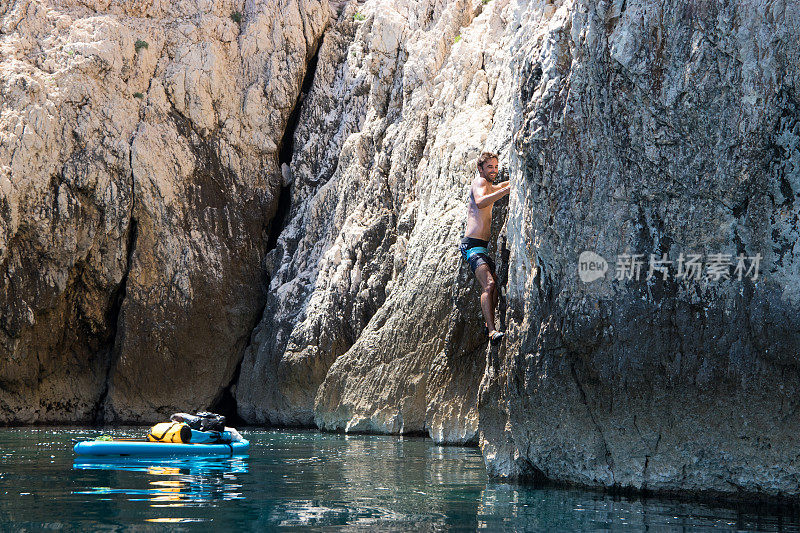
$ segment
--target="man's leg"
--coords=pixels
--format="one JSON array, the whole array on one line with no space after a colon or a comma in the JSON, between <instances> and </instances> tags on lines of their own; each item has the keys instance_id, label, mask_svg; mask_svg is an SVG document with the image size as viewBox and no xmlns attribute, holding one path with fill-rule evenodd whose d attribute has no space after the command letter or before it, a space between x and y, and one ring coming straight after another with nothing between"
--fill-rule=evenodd
<instances>
[{"instance_id":1,"label":"man's leg","mask_svg":"<svg viewBox=\"0 0 800 533\"><path fill-rule=\"evenodd\" d=\"M498 307L499 298L500 290L500 286L496 274L493 269L489 272L494 281L493 285L492 298L492 315L494 318L494 314Z\"/></svg>"},{"instance_id":2,"label":"man's leg","mask_svg":"<svg viewBox=\"0 0 800 533\"><path fill-rule=\"evenodd\" d=\"M494 307L497 301L497 291L495 279L488 264L482 263L475 270L475 274L482 288L481 299L481 307L490 336L495 329L494 322Z\"/></svg>"},{"instance_id":3,"label":"man's leg","mask_svg":"<svg viewBox=\"0 0 800 533\"><path fill-rule=\"evenodd\" d=\"M500 294L499 284L495 273L492 271L490 273L494 280L494 289L492 295L492 307L493 311L497 309L497 307L499 300L499 292Z\"/></svg>"}]
</instances>

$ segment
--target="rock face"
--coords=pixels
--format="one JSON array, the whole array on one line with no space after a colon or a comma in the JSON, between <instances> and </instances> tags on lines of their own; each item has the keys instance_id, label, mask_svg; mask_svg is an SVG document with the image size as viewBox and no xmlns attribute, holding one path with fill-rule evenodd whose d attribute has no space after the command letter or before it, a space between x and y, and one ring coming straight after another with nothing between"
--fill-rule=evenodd
<instances>
[{"instance_id":1,"label":"rock face","mask_svg":"<svg viewBox=\"0 0 800 533\"><path fill-rule=\"evenodd\" d=\"M472 274L462 267L456 248L464 227L464 204L477 155L486 143L501 146L509 142L510 129L499 129L498 137L489 137L493 120L511 120L495 112L491 102L506 90L499 75L504 55L498 39L504 26L485 14L481 25L469 26L484 8L480 2L422 3L409 1L348 4L325 36L312 89L304 102L291 165L292 205L289 225L268 257L273 273L265 314L243 362L236 395L240 414L248 421L391 433L430 432L438 442L477 442L477 387L484 368L484 347L479 332L482 321ZM503 209L496 209L499 231Z\"/></svg>"},{"instance_id":2,"label":"rock face","mask_svg":"<svg viewBox=\"0 0 800 533\"><path fill-rule=\"evenodd\" d=\"M317 2L199 2L35 1L17 0L0 6L0 369L0 421L19 422L109 420L150 421L171 411L210 407L228 387L265 299L262 261L281 183L278 152L309 61L329 18L329 7ZM191 397L175 383L192 383Z\"/></svg>"},{"instance_id":3,"label":"rock face","mask_svg":"<svg viewBox=\"0 0 800 533\"><path fill-rule=\"evenodd\" d=\"M247 421L355 432L426 433L439 443L480 443L490 474L503 478L540 478L605 487L797 497L800 322L800 103L796 66L800 58L800 8L791 2L521 1L371 0L334 5L306 2L202 3L114 2L36 3L22 0L0 6L0 306L0 420L17 421L109 419L129 421L214 404L231 383L239 414ZM506 292L500 311L509 335L500 351L489 351L482 336L477 284L457 253L475 160L483 149L496 151L511 172L512 195L494 207L492 251ZM601 269L593 282L578 274L582 251ZM302 81L319 45L313 84L300 96ZM291 145L290 114L299 98L302 105ZM192 383L191 406L172 384ZM624 258L641 261L626 272Z\"/></svg>"},{"instance_id":4,"label":"rock face","mask_svg":"<svg viewBox=\"0 0 800 533\"><path fill-rule=\"evenodd\" d=\"M240 412L248 421L308 425L334 430L403 433L425 431L439 442L480 442L491 475L509 478L532 476L593 485L728 493L796 494L798 467L794 453L798 384L798 196L800 183L797 75L799 13L789 2L692 4L638 1L580 2L366 3L346 6L325 37L314 85L304 103L287 180L292 180L290 222L267 261L272 277L265 314L246 353L236 393ZM475 156L483 149L494 149L511 169L513 189L508 210L496 209L493 248L506 281L508 339L498 355L481 344L477 286L456 253ZM589 284L578 277L578 256L589 250L610 260L606 276ZM619 254L643 254L642 275L616 278ZM701 254L700 279L683 276L690 254ZM669 267L667 280L657 271L648 278L651 253ZM759 276L748 270L760 253ZM725 267L714 275L714 260Z\"/></svg>"},{"instance_id":5,"label":"rock face","mask_svg":"<svg viewBox=\"0 0 800 533\"><path fill-rule=\"evenodd\" d=\"M660 490L797 496L797 455L800 325L798 197L800 193L800 130L796 70L800 11L790 3L687 5L631 1L565 4L553 11L546 30L542 28L543 11L531 9L521 18L519 33L544 35L543 47L533 39L519 43L512 69L519 88L513 93L522 117L510 163L517 188L509 213L509 336L499 368L488 370L481 392L481 443L491 474L510 477L530 475L586 484ZM612 261L606 277L588 284L578 277L578 256L587 249ZM641 277L624 275L622 254L644 254ZM704 265L698 279L679 276L689 254L700 254ZM648 278L648 266L663 258L670 262L666 278L658 271ZM760 253L760 274L736 271L740 254L748 269ZM713 264L732 262L715 276Z\"/></svg>"}]
</instances>

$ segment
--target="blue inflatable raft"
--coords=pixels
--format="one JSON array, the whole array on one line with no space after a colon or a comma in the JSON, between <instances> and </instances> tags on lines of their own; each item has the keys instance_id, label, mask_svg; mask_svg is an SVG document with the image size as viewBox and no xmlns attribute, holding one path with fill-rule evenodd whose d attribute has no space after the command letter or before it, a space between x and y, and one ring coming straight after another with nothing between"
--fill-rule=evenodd
<instances>
[{"instance_id":1,"label":"blue inflatable raft","mask_svg":"<svg viewBox=\"0 0 800 533\"><path fill-rule=\"evenodd\" d=\"M196 456L223 456L246 455L249 448L249 441L245 440L228 444L172 443L153 442L129 440L105 441L91 440L77 443L74 447L74 452L80 456L111 456L150 457L183 456L189 455Z\"/></svg>"}]
</instances>

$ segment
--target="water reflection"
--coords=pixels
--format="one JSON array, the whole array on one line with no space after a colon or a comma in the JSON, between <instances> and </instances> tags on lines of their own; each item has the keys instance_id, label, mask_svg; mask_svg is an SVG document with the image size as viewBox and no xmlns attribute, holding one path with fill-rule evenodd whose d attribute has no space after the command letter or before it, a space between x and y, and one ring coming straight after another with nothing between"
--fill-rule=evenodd
<instances>
[{"instance_id":1,"label":"water reflection","mask_svg":"<svg viewBox=\"0 0 800 533\"><path fill-rule=\"evenodd\" d=\"M729 531L798 531L796 520L786 521L780 516L771 515L768 509L745 507L741 509L715 507L700 503L684 502L666 499L631 498L575 489L547 488L538 489L519 485L487 483L485 489L481 491L477 529L502 530L548 531L552 529L554 524L559 524L559 529L574 531L606 531L610 530L631 531L703 531L714 529Z\"/></svg>"},{"instance_id":2,"label":"water reflection","mask_svg":"<svg viewBox=\"0 0 800 533\"><path fill-rule=\"evenodd\" d=\"M257 456L282 475L271 482L281 495L262 523L284 526L314 526L393 527L412 528L416 525L446 528L456 520L461 527L474 528L475 522L469 517L475 515L477 504L476 480L486 478L478 452L461 448L431 446L430 441L386 436L319 434L296 434L276 432L264 435L258 444Z\"/></svg>"},{"instance_id":3,"label":"water reflection","mask_svg":"<svg viewBox=\"0 0 800 533\"><path fill-rule=\"evenodd\" d=\"M86 487L82 490L71 491L73 494L98 496L102 499L110 499L115 495L124 495L128 501L150 501L150 507L161 508L194 507L213 505L217 502L244 499L241 482L237 476L248 472L247 457L207 458L196 457L151 459L139 458L80 457L73 462L73 470L106 471L125 474L113 478L112 482L102 485ZM152 518L147 520L161 522L181 522L189 519L171 517L167 518Z\"/></svg>"},{"instance_id":4,"label":"water reflection","mask_svg":"<svg viewBox=\"0 0 800 533\"><path fill-rule=\"evenodd\" d=\"M190 531L206 529L209 521L217 531L266 531L293 526L307 530L388 530L595 531L752 530L775 531L800 531L797 513L770 514L769 510L741 510L659 499L636 499L577 490L495 483L487 479L483 460L478 449L436 446L428 440L366 435L351 436L305 431L268 431L252 429L242 433L251 441L250 457L118 458L74 458L71 438L86 438L86 432L69 428L0 428L0 531L59 529L70 531L97 530ZM142 432L140 427L113 431L114 438L131 438Z\"/></svg>"}]
</instances>

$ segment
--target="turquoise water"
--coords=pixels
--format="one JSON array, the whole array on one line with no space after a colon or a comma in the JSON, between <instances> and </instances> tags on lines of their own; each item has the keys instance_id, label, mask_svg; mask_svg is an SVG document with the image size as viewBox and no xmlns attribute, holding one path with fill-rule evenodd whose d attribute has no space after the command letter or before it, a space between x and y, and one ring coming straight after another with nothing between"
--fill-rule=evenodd
<instances>
[{"instance_id":1,"label":"turquoise water","mask_svg":"<svg viewBox=\"0 0 800 533\"><path fill-rule=\"evenodd\" d=\"M531 487L488 482L482 458L477 448L435 446L429 439L382 436L349 436L306 431L246 430L242 432L252 443L248 457L210 459L78 461L72 451L72 439L98 436L100 431L69 428L0 428L0 530L194 531L267 530L290 528L326 530L403 530L610 531L700 531L712 528L730 530L800 531L798 516L660 500L614 497L589 491ZM143 435L142 428L128 428L106 432L126 439Z\"/></svg>"}]
</instances>

